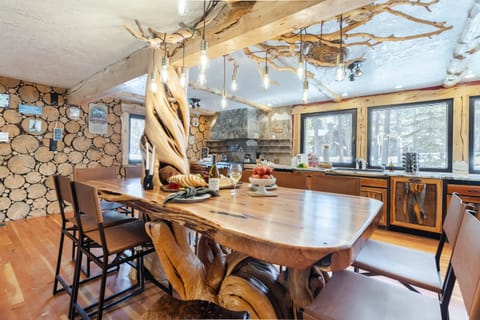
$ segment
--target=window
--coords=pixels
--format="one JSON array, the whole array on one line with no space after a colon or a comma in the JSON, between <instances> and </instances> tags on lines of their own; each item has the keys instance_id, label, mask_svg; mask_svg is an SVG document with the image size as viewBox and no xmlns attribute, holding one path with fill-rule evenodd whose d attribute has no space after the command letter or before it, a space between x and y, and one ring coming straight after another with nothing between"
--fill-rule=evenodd
<instances>
[{"instance_id":1,"label":"window","mask_svg":"<svg viewBox=\"0 0 480 320\"><path fill-rule=\"evenodd\" d=\"M134 164L142 162L142 157L140 147L140 140L144 132L145 122L145 118L143 115L131 114L129 116L129 130L128 153L128 164Z\"/></svg>"},{"instance_id":2,"label":"window","mask_svg":"<svg viewBox=\"0 0 480 320\"><path fill-rule=\"evenodd\" d=\"M472 173L480 173L480 96L475 97L471 97L470 100L469 126L469 159L470 157L469 166L469 171Z\"/></svg>"},{"instance_id":3,"label":"window","mask_svg":"<svg viewBox=\"0 0 480 320\"><path fill-rule=\"evenodd\" d=\"M375 167L392 164L397 169L403 169L402 162L402 154L408 152L418 152L420 170L431 171L450 171L451 167L452 139L452 100L442 100L436 101L397 105L368 108L368 161L370 166Z\"/></svg>"},{"instance_id":4,"label":"window","mask_svg":"<svg viewBox=\"0 0 480 320\"><path fill-rule=\"evenodd\" d=\"M337 166L353 166L356 156L355 144L356 128L356 109L349 109L340 111L324 112L302 115L301 142L301 153L317 155L320 162L328 160ZM324 148L328 148L329 159L324 158Z\"/></svg>"}]
</instances>

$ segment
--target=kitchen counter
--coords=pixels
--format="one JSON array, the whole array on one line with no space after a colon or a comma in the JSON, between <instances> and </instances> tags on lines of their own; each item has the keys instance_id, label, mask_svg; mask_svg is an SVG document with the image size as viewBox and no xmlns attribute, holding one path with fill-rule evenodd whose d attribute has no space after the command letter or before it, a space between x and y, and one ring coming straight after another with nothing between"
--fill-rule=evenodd
<instances>
[{"instance_id":1,"label":"kitchen counter","mask_svg":"<svg viewBox=\"0 0 480 320\"><path fill-rule=\"evenodd\" d=\"M472 181L480 181L480 174L466 174L468 175L455 174L451 172L431 172L421 171L416 174L409 174L402 170L387 171L389 170L381 171L377 169L357 170L352 168L333 168L329 169L319 168L295 168L285 165L274 165L274 170L283 171L314 172L323 172L327 174L353 175L357 176L380 177L399 176L424 178L441 179ZM244 164L244 168L253 168L256 164Z\"/></svg>"}]
</instances>

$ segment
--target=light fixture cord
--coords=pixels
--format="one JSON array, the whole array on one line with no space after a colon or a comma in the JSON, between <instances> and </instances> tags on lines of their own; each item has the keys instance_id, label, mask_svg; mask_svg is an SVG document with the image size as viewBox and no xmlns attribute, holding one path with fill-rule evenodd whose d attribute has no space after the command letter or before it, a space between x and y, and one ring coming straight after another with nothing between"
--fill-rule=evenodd
<instances>
[{"instance_id":1,"label":"light fixture cord","mask_svg":"<svg viewBox=\"0 0 480 320\"><path fill-rule=\"evenodd\" d=\"M225 96L226 88L225 90L226 76L226 57L224 54L223 59L223 93Z\"/></svg>"},{"instance_id":2,"label":"light fixture cord","mask_svg":"<svg viewBox=\"0 0 480 320\"><path fill-rule=\"evenodd\" d=\"M300 55L303 55L303 30L301 27L300 32Z\"/></svg>"},{"instance_id":3,"label":"light fixture cord","mask_svg":"<svg viewBox=\"0 0 480 320\"><path fill-rule=\"evenodd\" d=\"M203 32L202 39L205 40L205 27L206 21L205 23L206 19L206 0L204 0L203 7Z\"/></svg>"},{"instance_id":4,"label":"light fixture cord","mask_svg":"<svg viewBox=\"0 0 480 320\"><path fill-rule=\"evenodd\" d=\"M182 67L185 67L185 39L182 43Z\"/></svg>"},{"instance_id":5,"label":"light fixture cord","mask_svg":"<svg viewBox=\"0 0 480 320\"><path fill-rule=\"evenodd\" d=\"M164 46L164 53L165 57L168 57L167 46L166 39L167 33L164 33L164 40L163 38Z\"/></svg>"}]
</instances>

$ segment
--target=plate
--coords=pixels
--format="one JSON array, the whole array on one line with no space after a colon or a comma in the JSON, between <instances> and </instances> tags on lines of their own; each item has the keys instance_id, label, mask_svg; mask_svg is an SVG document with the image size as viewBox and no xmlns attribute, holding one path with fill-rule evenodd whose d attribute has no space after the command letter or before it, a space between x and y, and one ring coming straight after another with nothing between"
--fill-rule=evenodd
<instances>
[{"instance_id":1,"label":"plate","mask_svg":"<svg viewBox=\"0 0 480 320\"><path fill-rule=\"evenodd\" d=\"M183 203L199 202L207 199L211 197L211 194L207 193L202 195L186 198L176 198L172 200L172 202Z\"/></svg>"}]
</instances>

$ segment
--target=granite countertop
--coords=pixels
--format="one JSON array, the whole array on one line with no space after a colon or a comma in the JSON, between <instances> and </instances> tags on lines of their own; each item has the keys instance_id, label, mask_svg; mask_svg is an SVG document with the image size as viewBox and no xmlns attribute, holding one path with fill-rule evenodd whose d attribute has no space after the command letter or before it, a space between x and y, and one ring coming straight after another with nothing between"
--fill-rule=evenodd
<instances>
[{"instance_id":1,"label":"granite countertop","mask_svg":"<svg viewBox=\"0 0 480 320\"><path fill-rule=\"evenodd\" d=\"M279 165L275 164L274 168L280 171L291 171L314 172L324 172L330 174L353 175L375 177L384 178L392 176L397 176L425 178L457 180L472 181L480 181L480 174L469 174L465 175L459 174L455 174L451 172L429 172L421 171L416 174L408 174L402 170L387 171L389 170L382 171L379 169L357 170L350 168L333 168L329 169L319 168L296 168L286 165ZM256 164L244 164L244 168L253 168Z\"/></svg>"}]
</instances>

